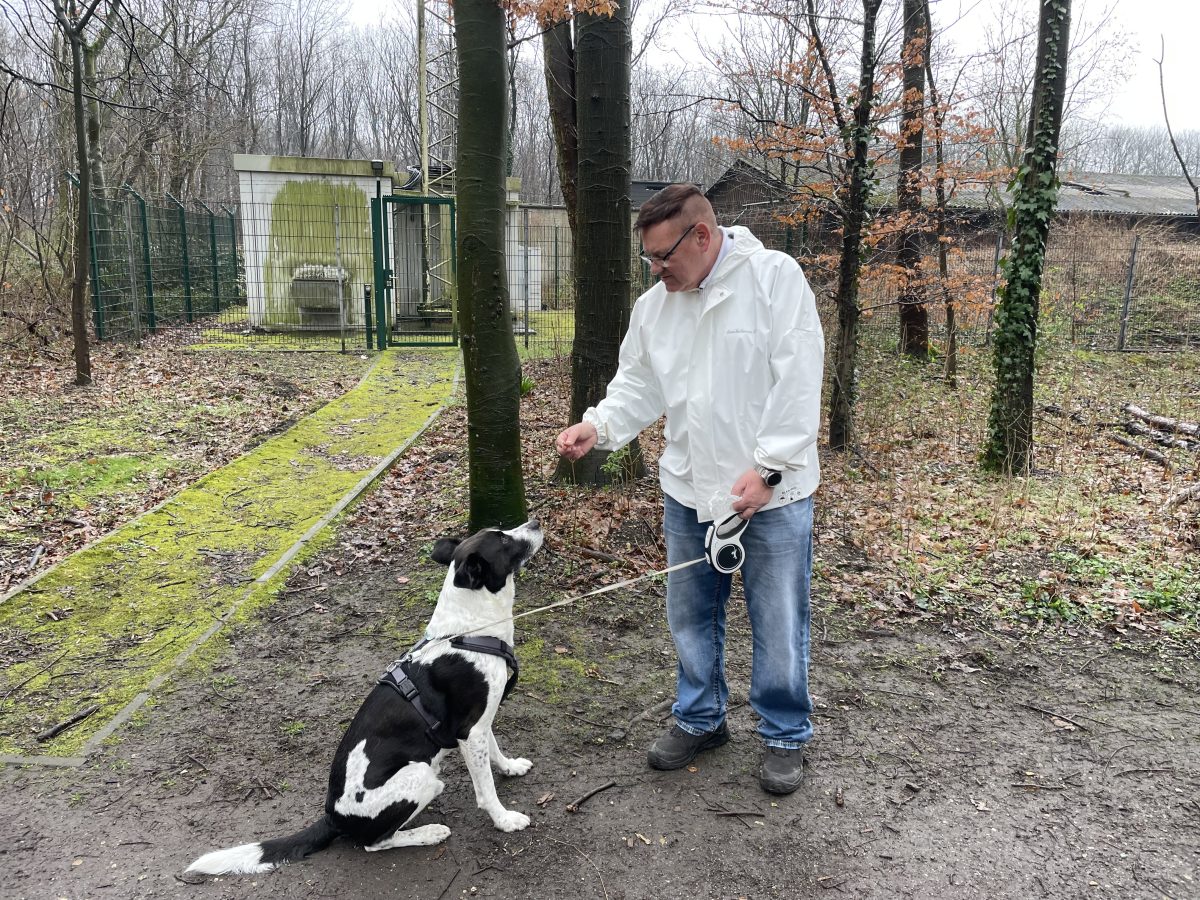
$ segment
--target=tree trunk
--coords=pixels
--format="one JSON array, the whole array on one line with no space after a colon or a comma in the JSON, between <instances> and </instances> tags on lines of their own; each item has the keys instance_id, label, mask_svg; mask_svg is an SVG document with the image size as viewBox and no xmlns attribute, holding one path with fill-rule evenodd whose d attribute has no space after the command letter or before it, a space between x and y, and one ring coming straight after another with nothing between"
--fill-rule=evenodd
<instances>
[{"instance_id":1,"label":"tree trunk","mask_svg":"<svg viewBox=\"0 0 1200 900\"><path fill-rule=\"evenodd\" d=\"M458 277L462 349L464 361L468 419L469 518L471 531L488 526L512 527L527 518L521 462L519 410L521 370L511 325L504 241L505 190L506 64L505 15L495 0L459 0L455 5L454 29L458 52L461 120L472 126L461 130L457 143L458 226L457 231Z\"/></svg>"},{"instance_id":2,"label":"tree trunk","mask_svg":"<svg viewBox=\"0 0 1200 900\"><path fill-rule=\"evenodd\" d=\"M572 23L569 18L546 29L543 33L544 70L550 115L557 151L556 155L561 188L572 235L577 233L577 201L576 180L578 168L578 134L576 114L575 54L572 35Z\"/></svg>"},{"instance_id":3,"label":"tree trunk","mask_svg":"<svg viewBox=\"0 0 1200 900\"><path fill-rule=\"evenodd\" d=\"M904 224L901 232L898 262L903 271L903 287L899 305L900 349L906 355L924 360L928 358L929 325L920 272L922 233L921 177L922 173L925 96L925 72L924 59L928 52L928 29L923 0L904 0L903 88L901 131L897 193L899 210Z\"/></svg>"},{"instance_id":4,"label":"tree trunk","mask_svg":"<svg viewBox=\"0 0 1200 900\"><path fill-rule=\"evenodd\" d=\"M925 45L924 66L932 115L935 167L934 181L935 199L934 207L935 231L938 253L939 282L943 298L946 318L945 381L952 387L957 386L957 326L954 299L948 287L949 275L946 222L948 206L945 165L945 111L941 105L932 66L932 37L930 30L929 0L921 0L923 17L927 31Z\"/></svg>"},{"instance_id":5,"label":"tree trunk","mask_svg":"<svg viewBox=\"0 0 1200 900\"><path fill-rule=\"evenodd\" d=\"M586 409L600 401L617 369L620 343L629 323L632 249L631 242L630 181L631 176L630 67L632 44L627 1L610 15L576 15L575 77L578 160L575 178L577 191L577 225L574 230L574 273L576 281L575 333L572 350L572 392L570 421L578 422ZM558 480L597 484L614 480L605 466L609 453L594 451L577 462L560 461L555 475ZM631 452L632 472L640 472L640 454L635 443Z\"/></svg>"},{"instance_id":6,"label":"tree trunk","mask_svg":"<svg viewBox=\"0 0 1200 900\"><path fill-rule=\"evenodd\" d=\"M1071 0L1042 0L1039 23L1037 60L1025 157L1018 172L1011 213L1012 229L1011 249L1005 267L1007 281L997 310L994 352L995 381L990 408L987 442L980 460L986 469L1012 474L1028 473L1033 464L1033 386L1040 292L1046 240L1057 197L1056 163L1062 115L1065 100Z\"/></svg>"},{"instance_id":7,"label":"tree trunk","mask_svg":"<svg viewBox=\"0 0 1200 900\"><path fill-rule=\"evenodd\" d=\"M835 348L834 376L830 392L829 425L831 449L841 452L849 449L852 443L853 413L857 387L855 371L856 367L858 326L861 313L858 302L862 241L872 177L872 166L868 156L876 61L875 46L877 16L882 0L863 0L864 16L859 88L850 137L852 156L847 202L843 220L843 235L836 302L838 313L838 329Z\"/></svg>"},{"instance_id":8,"label":"tree trunk","mask_svg":"<svg viewBox=\"0 0 1200 900\"><path fill-rule=\"evenodd\" d=\"M70 46L76 151L79 182L79 198L76 227L71 300L74 360L76 371L75 384L82 386L92 382L87 323L87 287L89 248L89 208L92 190L88 154L84 108L83 52L81 32L67 18L60 3L55 1L55 12L58 23Z\"/></svg>"}]
</instances>

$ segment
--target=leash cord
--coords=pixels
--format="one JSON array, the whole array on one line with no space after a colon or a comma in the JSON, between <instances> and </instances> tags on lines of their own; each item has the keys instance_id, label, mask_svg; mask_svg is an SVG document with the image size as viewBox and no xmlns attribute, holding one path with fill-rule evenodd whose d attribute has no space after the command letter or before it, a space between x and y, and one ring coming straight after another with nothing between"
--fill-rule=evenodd
<instances>
[{"instance_id":1,"label":"leash cord","mask_svg":"<svg viewBox=\"0 0 1200 900\"><path fill-rule=\"evenodd\" d=\"M559 608L604 593L628 586L643 580L683 569L707 560L704 556L692 560L611 584L583 594L530 610L502 619L480 625L452 636L447 636L435 639L424 645L422 649L436 646L450 641L457 637L469 635L485 629L531 615Z\"/></svg>"}]
</instances>

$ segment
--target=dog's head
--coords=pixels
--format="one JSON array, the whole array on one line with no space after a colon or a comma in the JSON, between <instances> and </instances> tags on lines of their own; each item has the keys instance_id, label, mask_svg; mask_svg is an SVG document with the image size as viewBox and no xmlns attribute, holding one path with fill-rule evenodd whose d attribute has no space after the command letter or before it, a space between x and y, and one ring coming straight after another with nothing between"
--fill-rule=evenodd
<instances>
[{"instance_id":1,"label":"dog's head","mask_svg":"<svg viewBox=\"0 0 1200 900\"><path fill-rule=\"evenodd\" d=\"M485 588L492 593L498 593L513 575L533 556L542 545L543 535L538 521L531 520L516 528L508 531L497 529L484 529L466 539L442 538L437 541L430 555L433 560L442 564L454 566L453 584L457 587L472 590Z\"/></svg>"}]
</instances>

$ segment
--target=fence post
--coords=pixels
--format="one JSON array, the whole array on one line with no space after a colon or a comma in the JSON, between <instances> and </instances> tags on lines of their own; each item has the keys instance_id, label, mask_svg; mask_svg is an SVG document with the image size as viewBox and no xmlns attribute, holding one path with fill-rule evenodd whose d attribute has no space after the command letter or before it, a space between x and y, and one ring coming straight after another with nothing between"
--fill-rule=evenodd
<instances>
[{"instance_id":1,"label":"fence post","mask_svg":"<svg viewBox=\"0 0 1200 900\"><path fill-rule=\"evenodd\" d=\"M1125 348L1128 322L1130 313L1131 297L1137 252L1141 234L1135 234L1130 254L1119 328L1117 344L1117 350L1122 352Z\"/></svg>"},{"instance_id":2,"label":"fence post","mask_svg":"<svg viewBox=\"0 0 1200 900\"><path fill-rule=\"evenodd\" d=\"M1002 227L997 235L993 261L993 276L989 307L985 327L984 346L988 346L990 342L990 336L996 302L998 275L1005 233Z\"/></svg>"},{"instance_id":3,"label":"fence post","mask_svg":"<svg viewBox=\"0 0 1200 900\"><path fill-rule=\"evenodd\" d=\"M374 338L372 318L372 286L369 284L364 284L364 317L366 344L367 350L374 350Z\"/></svg>"},{"instance_id":4,"label":"fence post","mask_svg":"<svg viewBox=\"0 0 1200 900\"><path fill-rule=\"evenodd\" d=\"M137 201L141 223L143 273L146 300L147 327L150 333L156 333L156 327L151 256L146 205L144 198L129 184L124 184L122 189L131 195Z\"/></svg>"},{"instance_id":5,"label":"fence post","mask_svg":"<svg viewBox=\"0 0 1200 900\"><path fill-rule=\"evenodd\" d=\"M223 204L222 209L229 219L230 233L231 297L231 303L235 304L241 302L241 293L238 288L239 283L238 274L237 242L236 235L237 230L235 213Z\"/></svg>"},{"instance_id":6,"label":"fence post","mask_svg":"<svg viewBox=\"0 0 1200 900\"><path fill-rule=\"evenodd\" d=\"M523 263L524 285L524 337L525 349L529 349L530 319L531 284L530 257L530 239L529 210L527 206L522 210L523 216L523 228L524 246Z\"/></svg>"},{"instance_id":7,"label":"fence post","mask_svg":"<svg viewBox=\"0 0 1200 900\"><path fill-rule=\"evenodd\" d=\"M169 193L165 193L166 198L177 207L178 216L182 267L182 279L183 283L185 320L190 324L193 320L191 279L187 230L186 210L184 204Z\"/></svg>"},{"instance_id":8,"label":"fence post","mask_svg":"<svg viewBox=\"0 0 1200 900\"><path fill-rule=\"evenodd\" d=\"M99 270L93 221L90 198L84 198L81 193L79 202L87 204L88 250L94 320L97 341L103 341L103 332L104 324L102 307L100 301L100 289ZM80 183L76 174L68 171L63 174L79 191Z\"/></svg>"},{"instance_id":9,"label":"fence post","mask_svg":"<svg viewBox=\"0 0 1200 900\"><path fill-rule=\"evenodd\" d=\"M201 200L198 199L194 202L208 214L209 222L210 254L212 274L213 294L213 312L220 313L220 298L219 271L215 223L215 216L212 210Z\"/></svg>"},{"instance_id":10,"label":"fence post","mask_svg":"<svg viewBox=\"0 0 1200 900\"><path fill-rule=\"evenodd\" d=\"M386 269L383 256L385 243L384 228L384 204L381 197L371 198L372 237L374 265L374 296L377 316L376 327L376 347L381 350L386 349L387 343L384 303L384 281L386 277Z\"/></svg>"}]
</instances>

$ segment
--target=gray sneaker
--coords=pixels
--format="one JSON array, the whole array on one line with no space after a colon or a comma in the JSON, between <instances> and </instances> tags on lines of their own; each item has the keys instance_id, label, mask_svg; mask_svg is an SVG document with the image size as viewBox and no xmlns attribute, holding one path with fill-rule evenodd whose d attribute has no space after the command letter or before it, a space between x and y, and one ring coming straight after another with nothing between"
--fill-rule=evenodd
<instances>
[{"instance_id":1,"label":"gray sneaker","mask_svg":"<svg viewBox=\"0 0 1200 900\"><path fill-rule=\"evenodd\" d=\"M724 722L714 730L700 735L694 735L684 730L676 723L666 732L655 740L648 750L648 763L652 768L660 770L672 770L684 767L689 763L701 752L718 747L728 742L730 735Z\"/></svg>"},{"instance_id":2,"label":"gray sneaker","mask_svg":"<svg viewBox=\"0 0 1200 900\"><path fill-rule=\"evenodd\" d=\"M803 768L803 748L789 749L767 746L764 750L763 761L759 777L760 785L765 792L781 795L792 793L798 788L802 780Z\"/></svg>"}]
</instances>

